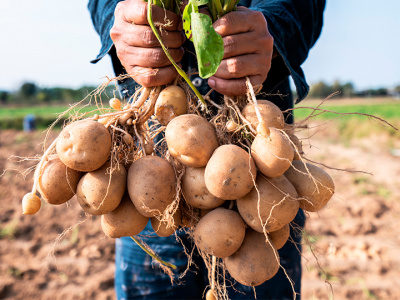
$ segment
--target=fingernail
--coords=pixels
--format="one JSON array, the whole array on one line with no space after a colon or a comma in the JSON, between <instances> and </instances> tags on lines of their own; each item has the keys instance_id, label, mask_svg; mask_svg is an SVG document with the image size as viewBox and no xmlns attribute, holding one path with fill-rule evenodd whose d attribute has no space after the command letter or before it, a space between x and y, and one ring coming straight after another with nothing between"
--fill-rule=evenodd
<instances>
[{"instance_id":1,"label":"fingernail","mask_svg":"<svg viewBox=\"0 0 400 300\"><path fill-rule=\"evenodd\" d=\"M216 84L214 79L210 79L208 80L208 84L211 88L215 88L215 86Z\"/></svg>"}]
</instances>

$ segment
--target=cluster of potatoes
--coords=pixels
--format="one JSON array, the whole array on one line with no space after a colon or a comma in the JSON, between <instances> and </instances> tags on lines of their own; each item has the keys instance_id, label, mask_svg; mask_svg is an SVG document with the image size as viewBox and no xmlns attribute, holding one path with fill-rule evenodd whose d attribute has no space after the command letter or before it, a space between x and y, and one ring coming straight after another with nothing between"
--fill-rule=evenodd
<instances>
[{"instance_id":1,"label":"cluster of potatoes","mask_svg":"<svg viewBox=\"0 0 400 300\"><path fill-rule=\"evenodd\" d=\"M165 136L170 154L186 167L182 180L182 194L186 204L206 212L193 227L193 234L196 245L202 252L222 259L225 267L233 278L242 284L249 286L257 286L271 278L277 273L280 265L277 250L284 246L290 235L290 222L294 219L300 208L312 212L317 211L326 205L334 192L334 184L330 176L319 167L305 162L301 159L302 150L300 142L290 129L285 129L284 116L278 107L269 101L262 100L257 103L261 118L257 116L255 105L249 104L244 107L241 113L251 126L257 129L257 133L252 142L251 149L247 149L231 144L219 145L214 129L203 117L192 114L181 115L171 120L166 129Z\"/></svg>"},{"instance_id":2,"label":"cluster of potatoes","mask_svg":"<svg viewBox=\"0 0 400 300\"><path fill-rule=\"evenodd\" d=\"M160 115L165 125L165 139L170 156L183 167L182 176L178 178L176 170L169 160L154 154L140 157L127 166L109 159L113 144L111 132L100 122L93 120L82 120L71 123L62 130L56 144L56 154L48 157L40 171L38 189L43 199L52 204L63 204L75 195L84 212L94 215L101 215L101 226L106 235L113 238L136 235L141 232L150 220L154 230L160 236L170 236L181 226L190 228L196 245L202 252L222 259L225 267L234 279L247 286L257 286L273 277L280 267L278 251L289 240L290 224L300 208L312 212L323 208L334 193L334 185L330 176L318 166L303 162L301 145L292 131L285 129L284 118L279 108L269 101L261 99L258 103L259 115L253 104L248 104L241 112L244 117L257 131L249 150L230 143L220 145L214 127L202 116L195 114L181 114L172 118L165 111ZM179 198L181 203L169 220L165 221L165 212ZM197 212L195 218L188 211Z\"/></svg>"}]
</instances>

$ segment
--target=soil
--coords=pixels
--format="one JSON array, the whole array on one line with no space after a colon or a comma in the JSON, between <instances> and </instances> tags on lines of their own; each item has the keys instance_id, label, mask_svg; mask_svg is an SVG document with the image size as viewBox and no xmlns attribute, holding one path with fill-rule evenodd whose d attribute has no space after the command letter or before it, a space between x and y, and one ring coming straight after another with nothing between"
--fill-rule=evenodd
<instances>
[{"instance_id":1,"label":"soil","mask_svg":"<svg viewBox=\"0 0 400 300\"><path fill-rule=\"evenodd\" d=\"M336 193L325 209L317 213L309 213L303 247L303 270L302 299L400 299L400 158L392 156L381 137L373 137L368 140L360 140L348 146L328 138L329 134L312 135L311 147L304 139L304 149L309 159L337 168L359 170L374 173L370 174L327 169L336 183ZM1 210L0 219L0 299L115 299L113 284L114 262L114 240L105 236L100 227L100 218L96 216L89 217L84 214L74 197L68 204L52 206L44 202L40 212L33 216L21 215L21 199L33 186L32 172L28 174L24 172L36 164L37 160L26 160L22 157L32 157L41 155L45 134L41 132L26 132L7 130L0 132L0 187ZM48 138L48 146L58 133L52 133ZM303 138L313 133L306 131Z\"/></svg>"}]
</instances>

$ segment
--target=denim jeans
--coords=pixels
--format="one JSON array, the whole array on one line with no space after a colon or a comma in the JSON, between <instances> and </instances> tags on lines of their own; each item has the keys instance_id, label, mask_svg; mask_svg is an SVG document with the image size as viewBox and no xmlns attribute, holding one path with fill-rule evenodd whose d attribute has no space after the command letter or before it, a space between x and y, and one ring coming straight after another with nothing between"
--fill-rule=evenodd
<instances>
[{"instance_id":1,"label":"denim jeans","mask_svg":"<svg viewBox=\"0 0 400 300\"><path fill-rule=\"evenodd\" d=\"M181 242L177 241L174 235L162 238L155 235L149 222L146 227L140 234L143 239L155 252L162 259L177 266L174 275L176 281L172 284L169 275L165 274L139 246L129 237L124 237L116 240L116 259L115 288L118 299L203 299L206 288L209 284L205 264L193 245L192 240L184 233L178 233ZM303 211L300 209L291 227L291 237L292 241L288 241L279 251L281 265L286 271L289 277L293 280L295 292L300 294L301 280L301 230L293 230L293 228L304 228L305 216ZM281 267L277 274L271 279L255 288L257 299L293 299L293 289L282 268ZM255 299L253 288L236 283L232 287L228 287L228 294L230 299ZM187 269L188 259L183 250L182 243L189 252L193 250L193 263L185 276L180 280L179 276ZM228 275L227 279L236 282ZM300 299L299 294L295 299Z\"/></svg>"}]
</instances>

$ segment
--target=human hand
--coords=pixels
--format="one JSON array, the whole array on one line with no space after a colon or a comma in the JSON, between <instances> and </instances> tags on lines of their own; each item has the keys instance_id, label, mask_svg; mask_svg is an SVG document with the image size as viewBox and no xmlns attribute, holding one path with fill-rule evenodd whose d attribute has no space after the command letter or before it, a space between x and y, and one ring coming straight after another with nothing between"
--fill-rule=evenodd
<instances>
[{"instance_id":1,"label":"human hand","mask_svg":"<svg viewBox=\"0 0 400 300\"><path fill-rule=\"evenodd\" d=\"M117 55L122 65L137 83L145 87L158 86L170 83L176 78L177 72L163 51L147 20L147 3L142 0L127 0L119 2L115 10L115 20L113 26L110 31L110 36L114 43ZM184 51L182 46L185 40L185 36L182 30L182 26L180 18L173 12L164 10L164 9L153 4L152 9L153 20L157 27L163 26L160 34L163 42L175 62L179 62L183 58Z\"/></svg>"},{"instance_id":2,"label":"human hand","mask_svg":"<svg viewBox=\"0 0 400 300\"><path fill-rule=\"evenodd\" d=\"M242 95L246 94L246 76L248 76L253 86L261 85L265 80L270 69L273 52L273 37L269 34L267 23L264 16L261 12L255 11L239 6L237 11L229 13L213 23L214 30L222 36L224 44L224 54L223 59L217 71L208 81L209 86L218 92L225 95Z\"/></svg>"}]
</instances>

